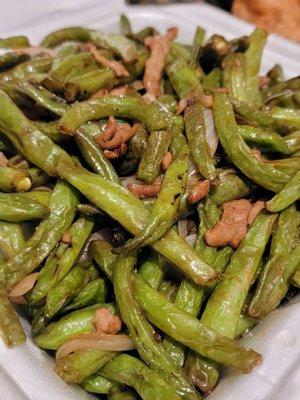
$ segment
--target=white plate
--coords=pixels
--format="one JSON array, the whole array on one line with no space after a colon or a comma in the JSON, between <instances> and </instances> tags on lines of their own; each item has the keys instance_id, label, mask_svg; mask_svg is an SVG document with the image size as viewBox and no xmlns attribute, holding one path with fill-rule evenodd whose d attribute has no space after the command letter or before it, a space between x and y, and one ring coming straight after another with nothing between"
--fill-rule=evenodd
<instances>
[{"instance_id":1,"label":"white plate","mask_svg":"<svg viewBox=\"0 0 300 400\"><path fill-rule=\"evenodd\" d=\"M219 33L231 38L251 32L252 26L233 17L222 11L204 4L190 4L163 6L129 7L117 0L110 0L108 8L106 1L86 0L49 0L45 1L29 0L0 0L1 13L0 36L6 36L18 34L26 34L31 38L33 43L38 41L49 32L60 27L74 25L84 25L112 31L118 31L118 15L124 11L130 18L135 29L139 29L147 25L152 25L161 31L173 25L180 27L180 39L186 42L191 42L197 24L204 27L209 34ZM208 399L213 400L300 400L300 304L294 302L272 313L266 320L254 329L241 341L260 352L264 358L264 362L249 375L243 375L227 372L215 391ZM95 398L76 387L67 385L52 371L52 360L47 354L38 349L29 338L24 346L14 349L7 349L0 340L0 400L82 400ZM273 34L269 39L263 60L262 73L277 63L281 64L287 77L299 75L300 46ZM28 323L24 321L25 329L29 331Z\"/></svg>"}]
</instances>

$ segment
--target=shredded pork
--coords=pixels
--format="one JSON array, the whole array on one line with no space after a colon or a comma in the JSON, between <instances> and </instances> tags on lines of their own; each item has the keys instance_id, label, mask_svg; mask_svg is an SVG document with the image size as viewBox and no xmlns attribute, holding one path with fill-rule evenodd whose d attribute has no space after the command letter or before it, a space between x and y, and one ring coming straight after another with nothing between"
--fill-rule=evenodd
<instances>
[{"instance_id":1,"label":"shredded pork","mask_svg":"<svg viewBox=\"0 0 300 400\"><path fill-rule=\"evenodd\" d=\"M98 333L109 334L113 334L113 335L117 333L121 330L122 322L122 321L119 317L114 315L111 311L106 308L103 307L96 310L96 311L93 318L93 325L95 326L96 330Z\"/></svg>"},{"instance_id":2,"label":"shredded pork","mask_svg":"<svg viewBox=\"0 0 300 400\"><path fill-rule=\"evenodd\" d=\"M95 138L96 143L103 149L110 150L116 149L121 147L121 145L125 143L135 134L139 124L136 124L131 127L129 125L117 123L114 117L110 116L106 127L104 132Z\"/></svg>"},{"instance_id":3,"label":"shredded pork","mask_svg":"<svg viewBox=\"0 0 300 400\"><path fill-rule=\"evenodd\" d=\"M157 196L160 190L161 186L161 179L159 178L152 184L138 184L130 183L127 185L127 189L135 195L140 198L151 197Z\"/></svg>"},{"instance_id":4,"label":"shredded pork","mask_svg":"<svg viewBox=\"0 0 300 400\"><path fill-rule=\"evenodd\" d=\"M203 181L198 181L192 188L187 198L187 200L190 204L194 204L196 203L205 197L206 197L209 192L210 188L210 181L208 180L201 180Z\"/></svg>"},{"instance_id":5,"label":"shredded pork","mask_svg":"<svg viewBox=\"0 0 300 400\"><path fill-rule=\"evenodd\" d=\"M260 201L256 202L253 206L249 200L243 199L235 200L224 204L222 218L213 228L207 231L205 236L207 244L214 247L223 246L228 244L234 248L236 248L246 235L248 227L254 220L258 214L264 207L264 202Z\"/></svg>"},{"instance_id":6,"label":"shredded pork","mask_svg":"<svg viewBox=\"0 0 300 400\"><path fill-rule=\"evenodd\" d=\"M155 97L162 95L160 86L162 73L165 66L167 56L170 50L170 42L176 38L177 34L177 28L172 28L168 30L166 35L157 35L153 37L147 37L144 42L146 46L150 49L150 56L146 62L143 83L147 93Z\"/></svg>"},{"instance_id":7,"label":"shredded pork","mask_svg":"<svg viewBox=\"0 0 300 400\"><path fill-rule=\"evenodd\" d=\"M113 69L117 77L128 77L129 73L122 63L115 60L110 60L103 56L96 46L90 43L86 45L86 49L91 52L91 53L97 62L103 66L107 68Z\"/></svg>"}]
</instances>

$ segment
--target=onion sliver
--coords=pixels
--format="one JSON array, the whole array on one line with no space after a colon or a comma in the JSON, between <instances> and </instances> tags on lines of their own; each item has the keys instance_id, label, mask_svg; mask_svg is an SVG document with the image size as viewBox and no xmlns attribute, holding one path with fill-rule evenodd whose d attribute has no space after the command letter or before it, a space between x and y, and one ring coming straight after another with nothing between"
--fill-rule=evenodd
<instances>
[{"instance_id":1,"label":"onion sliver","mask_svg":"<svg viewBox=\"0 0 300 400\"><path fill-rule=\"evenodd\" d=\"M182 220L178 220L178 232L179 236L180 236L185 239L188 235L188 223L187 219L180 219Z\"/></svg>"},{"instance_id":2,"label":"onion sliver","mask_svg":"<svg viewBox=\"0 0 300 400\"><path fill-rule=\"evenodd\" d=\"M211 155L212 157L215 153L217 149L218 145L218 137L216 132L213 114L211 110L209 109L205 109L203 114L206 133L206 138L210 148Z\"/></svg>"},{"instance_id":3,"label":"onion sliver","mask_svg":"<svg viewBox=\"0 0 300 400\"><path fill-rule=\"evenodd\" d=\"M186 242L193 248L196 242L197 238L197 234L192 234L188 236L185 239Z\"/></svg>"},{"instance_id":4,"label":"onion sliver","mask_svg":"<svg viewBox=\"0 0 300 400\"><path fill-rule=\"evenodd\" d=\"M29 275L25 277L13 287L9 293L9 297L15 297L22 296L32 289L35 284L36 281L39 273L37 272Z\"/></svg>"},{"instance_id":5,"label":"onion sliver","mask_svg":"<svg viewBox=\"0 0 300 400\"><path fill-rule=\"evenodd\" d=\"M81 335L73 338L62 345L58 350L56 354L56 358L60 358L66 356L71 353L77 351L88 350L92 349L112 351L124 351L133 350L135 347L128 335L119 334L115 335L102 334L96 333L92 333L94 334Z\"/></svg>"}]
</instances>

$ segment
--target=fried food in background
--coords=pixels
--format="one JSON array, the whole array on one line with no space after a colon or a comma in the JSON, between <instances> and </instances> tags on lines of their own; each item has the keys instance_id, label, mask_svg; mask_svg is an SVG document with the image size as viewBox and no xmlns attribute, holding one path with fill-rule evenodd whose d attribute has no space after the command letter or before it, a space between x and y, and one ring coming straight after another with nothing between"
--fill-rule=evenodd
<instances>
[{"instance_id":1,"label":"fried food in background","mask_svg":"<svg viewBox=\"0 0 300 400\"><path fill-rule=\"evenodd\" d=\"M300 0L234 0L232 8L233 14L245 20L253 23L257 26L266 30L277 33L289 39L300 42Z\"/></svg>"}]
</instances>

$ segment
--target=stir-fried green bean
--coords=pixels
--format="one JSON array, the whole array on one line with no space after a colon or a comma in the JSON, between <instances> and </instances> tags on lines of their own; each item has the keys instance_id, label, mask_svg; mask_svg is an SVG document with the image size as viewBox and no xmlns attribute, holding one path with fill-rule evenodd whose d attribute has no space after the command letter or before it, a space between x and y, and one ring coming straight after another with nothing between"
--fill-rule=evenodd
<instances>
[{"instance_id":1,"label":"stir-fried green bean","mask_svg":"<svg viewBox=\"0 0 300 400\"><path fill-rule=\"evenodd\" d=\"M297 211L294 204L284 210L280 213L277 226L273 236L270 252L270 257L264 266L260 276L257 288L249 307L249 314L256 318L262 318L276 306L286 294L289 286L289 281L300 261L300 248L299 244Z\"/></svg>"},{"instance_id":2,"label":"stir-fried green bean","mask_svg":"<svg viewBox=\"0 0 300 400\"><path fill-rule=\"evenodd\" d=\"M277 64L264 76L260 76L260 66L267 33L257 28L252 34L231 40L217 34L205 39L205 31L197 26L192 44L182 44L175 26L162 33L149 25L135 32L126 16L121 15L121 35L79 26L57 29L35 46L24 36L0 38L0 331L7 346L22 344L26 338L18 317L19 308L31 323L31 335L40 349L57 351L53 368L63 380L109 400L167 399L196 400L212 392L222 375L223 366L233 367L246 374L260 363L264 355L238 345L239 338L299 288L299 214L298 210L300 158L300 78L296 77L285 80L281 67Z\"/></svg>"}]
</instances>

